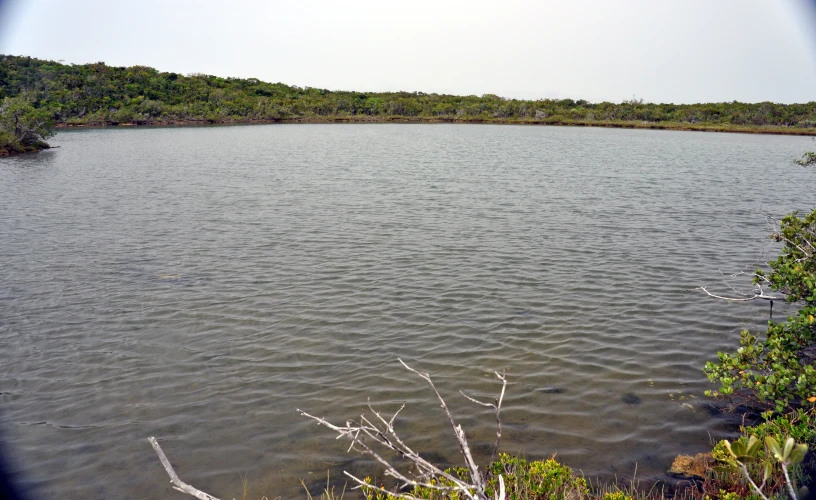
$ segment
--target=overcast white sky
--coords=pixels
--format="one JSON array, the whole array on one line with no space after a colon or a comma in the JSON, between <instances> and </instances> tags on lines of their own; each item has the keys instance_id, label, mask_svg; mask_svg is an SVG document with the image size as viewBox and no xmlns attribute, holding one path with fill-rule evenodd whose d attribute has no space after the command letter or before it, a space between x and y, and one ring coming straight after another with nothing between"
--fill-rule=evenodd
<instances>
[{"instance_id":1,"label":"overcast white sky","mask_svg":"<svg viewBox=\"0 0 816 500\"><path fill-rule=\"evenodd\" d=\"M302 86L365 91L402 90L478 95L489 93L518 98L566 97L618 102L635 96L653 102L749 101L801 102L816 101L816 0L595 0L530 1L366 0L230 1L210 0L7 0L0 8L0 53L31 56L80 64L97 61L126 66L139 64L181 73L198 72L222 76L247 77Z\"/></svg>"}]
</instances>

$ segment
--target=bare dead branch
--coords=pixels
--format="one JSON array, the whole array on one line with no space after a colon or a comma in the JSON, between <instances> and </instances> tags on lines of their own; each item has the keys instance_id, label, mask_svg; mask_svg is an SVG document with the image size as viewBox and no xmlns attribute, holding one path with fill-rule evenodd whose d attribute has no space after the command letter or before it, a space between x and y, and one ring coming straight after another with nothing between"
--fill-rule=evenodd
<instances>
[{"instance_id":1,"label":"bare dead branch","mask_svg":"<svg viewBox=\"0 0 816 500\"><path fill-rule=\"evenodd\" d=\"M161 462L169 476L173 485L173 489L192 496L201 500L219 500L219 499L195 488L188 484L181 481L163 451L154 437L149 437L148 440L151 444L159 457Z\"/></svg>"},{"instance_id":2,"label":"bare dead branch","mask_svg":"<svg viewBox=\"0 0 816 500\"><path fill-rule=\"evenodd\" d=\"M493 408L495 412L497 425L497 437L490 460L490 464L493 462L498 451L499 446L502 434L500 415L501 406L505 392L507 382L505 377L497 372L494 372L497 378L502 381L502 389L499 398L493 403L485 403L477 400L469 396L460 390L461 394L470 401L483 406Z\"/></svg>"},{"instance_id":3,"label":"bare dead branch","mask_svg":"<svg viewBox=\"0 0 816 500\"><path fill-rule=\"evenodd\" d=\"M297 410L301 415L312 419L338 433L338 438L346 437L353 441L349 449L355 449L364 455L368 455L385 467L385 474L398 480L402 483L402 487L411 486L421 486L434 489L452 491L468 491L471 485L442 470L421 457L417 453L402 442L393 430L382 430L373 425L363 416L362 420L367 425L356 425L348 421L345 427L336 426L322 418L311 415L301 410ZM375 451L361 438L360 433L386 448L390 449L413 463L419 472L419 481L409 478L394 468L388 461ZM431 484L428 480L432 477L443 477L455 485L451 487ZM393 443L386 436L386 432L394 438ZM466 494L467 498L476 499L472 495Z\"/></svg>"},{"instance_id":4,"label":"bare dead branch","mask_svg":"<svg viewBox=\"0 0 816 500\"><path fill-rule=\"evenodd\" d=\"M385 468L385 475L397 479L403 488L418 487L442 491L458 492L461 498L472 500L489 500L486 491L486 476L481 473L473 458L464 433L460 425L456 424L444 400L436 388L429 374L420 372L410 367L400 359L400 363L408 370L426 380L436 395L453 430L470 475L469 482L441 469L423 458L403 441L394 429L395 419L405 406L404 404L390 418L386 418L369 404L367 405L372 417L361 415L359 422L347 421L344 427L336 425L298 409L300 414L336 432L338 439L344 437L351 441L348 451L355 449L360 453L371 457ZM415 478L410 478L393 467L390 462L373 449L370 443L394 452L411 462L416 470ZM503 382L500 396L492 403L484 403L465 395L472 402L495 409L497 422L497 450L501 434L500 411L506 388L506 377L496 372L497 378ZM360 487L388 494L399 498L412 499L417 498L409 493L386 490L381 486L376 486L345 471L343 472ZM503 479L499 477L499 490L495 499L505 500L505 491ZM440 484L439 479L444 479L446 484Z\"/></svg>"},{"instance_id":5,"label":"bare dead branch","mask_svg":"<svg viewBox=\"0 0 816 500\"><path fill-rule=\"evenodd\" d=\"M711 297L723 300L736 302L737 301L751 301L759 299L772 301L777 300L785 300L784 296L767 295L763 289L759 288L754 290L754 293L750 295L741 297L727 297L714 294L708 291L706 287L699 287L697 288Z\"/></svg>"},{"instance_id":6,"label":"bare dead branch","mask_svg":"<svg viewBox=\"0 0 816 500\"><path fill-rule=\"evenodd\" d=\"M753 295L753 290L749 293L744 292L737 289L728 282L724 273L720 270L722 281L724 285L735 293L739 295L748 296ZM729 276L729 278L734 279L739 276L746 275L745 271L740 271ZM752 273L752 276L756 276L756 273Z\"/></svg>"},{"instance_id":7,"label":"bare dead branch","mask_svg":"<svg viewBox=\"0 0 816 500\"><path fill-rule=\"evenodd\" d=\"M484 492L485 488L484 479L473 459L463 430L460 425L455 424L454 420L444 400L439 393L431 379L429 373L422 373L410 367L400 359L397 360L407 369L427 381L436 395L450 423L459 444L461 452L465 460L466 465L470 471L471 479L476 487L477 491Z\"/></svg>"}]
</instances>

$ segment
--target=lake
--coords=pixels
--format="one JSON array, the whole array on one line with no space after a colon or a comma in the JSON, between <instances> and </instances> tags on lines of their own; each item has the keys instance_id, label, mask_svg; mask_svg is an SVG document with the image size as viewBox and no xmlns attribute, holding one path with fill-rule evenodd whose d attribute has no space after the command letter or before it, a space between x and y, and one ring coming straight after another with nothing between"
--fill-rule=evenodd
<instances>
[{"instance_id":1,"label":"lake","mask_svg":"<svg viewBox=\"0 0 816 500\"><path fill-rule=\"evenodd\" d=\"M0 160L0 431L14 467L37 498L165 497L171 494L168 478L146 438L155 435L183 480L221 498L241 497L243 475L255 497L306 497L299 480L316 489L345 469L364 474L372 470L329 431L296 414L297 407L340 424L361 414L367 401L388 413L407 403L396 424L411 445L445 463L460 464L455 440L427 384L398 365L397 357L432 376L484 464L496 433L492 411L469 403L457 391L490 400L500 390L492 371L507 373L502 451L534 458L552 456L591 477L659 477L678 453L698 453L733 432L740 417L711 413L702 392L711 387L700 368L720 350L735 350L741 328L762 329L768 318L768 303L728 304L693 290L702 284L727 292L720 275L753 269L776 254L762 211L778 214L813 207L813 176L790 162L815 145L805 137L533 126L426 124L293 124L245 126L114 129L60 131L52 141L59 149Z\"/></svg>"}]
</instances>

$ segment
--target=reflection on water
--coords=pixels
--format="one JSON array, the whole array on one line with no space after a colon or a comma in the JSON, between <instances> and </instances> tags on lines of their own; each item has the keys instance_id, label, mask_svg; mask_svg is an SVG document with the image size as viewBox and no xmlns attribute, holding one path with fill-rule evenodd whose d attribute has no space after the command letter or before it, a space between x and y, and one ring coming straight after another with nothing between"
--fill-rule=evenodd
<instances>
[{"instance_id":1,"label":"reflection on water","mask_svg":"<svg viewBox=\"0 0 816 500\"><path fill-rule=\"evenodd\" d=\"M183 479L218 496L239 495L242 474L272 497L300 495L299 477L311 484L324 482L326 470L369 470L327 431L296 415L296 407L341 421L359 414L368 399L388 412L407 402L398 426L416 448L452 464L458 460L455 443L424 383L398 367L397 355L432 375L484 461L495 432L490 410L471 406L456 390L488 398L498 389L491 371L505 370L510 381L505 402L503 451L537 457L552 455L589 475L639 476L661 475L677 452L696 453L731 430L727 419L712 416L699 402L707 385L700 367L718 351L734 347L741 327L761 327L768 318L764 305L731 305L707 299L691 289L764 258L766 229L759 208L779 213L807 206L807 183L787 179L802 174L787 163L812 145L807 138L543 127L452 125L274 125L61 132L53 141L62 148L34 155L0 160L0 366L0 420L26 482L44 497L168 496L166 476L145 438L155 434Z\"/></svg>"}]
</instances>

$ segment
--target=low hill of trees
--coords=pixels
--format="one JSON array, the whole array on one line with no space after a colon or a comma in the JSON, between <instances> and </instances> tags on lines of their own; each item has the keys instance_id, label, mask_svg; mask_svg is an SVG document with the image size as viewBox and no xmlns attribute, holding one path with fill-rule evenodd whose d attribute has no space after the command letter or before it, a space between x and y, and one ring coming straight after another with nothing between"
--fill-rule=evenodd
<instances>
[{"instance_id":1,"label":"low hill of trees","mask_svg":"<svg viewBox=\"0 0 816 500\"><path fill-rule=\"evenodd\" d=\"M385 121L396 120L484 122L505 122L746 131L779 133L816 134L816 102L801 104L753 103L655 104L633 99L619 103L564 99L521 100L504 98L494 95L460 96L411 92L368 92L338 91L265 82L255 79L225 78L209 75L167 73L146 66L114 67L101 62L81 65L60 63L23 56L0 55L0 99L25 95L35 108L47 110L56 125L90 125L251 122L258 121Z\"/></svg>"}]
</instances>

